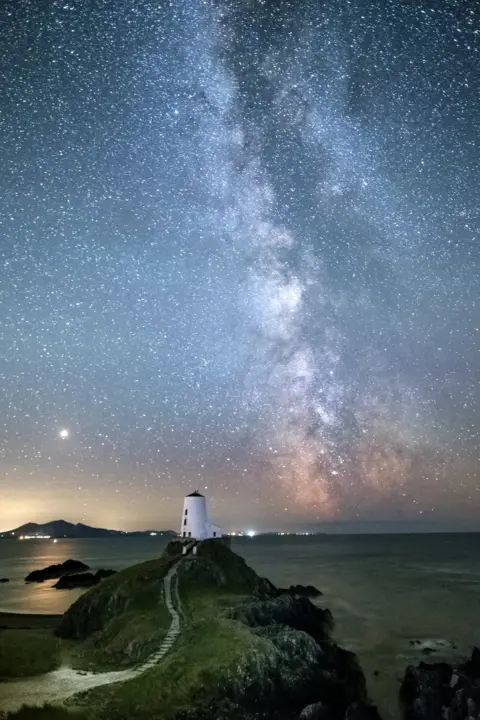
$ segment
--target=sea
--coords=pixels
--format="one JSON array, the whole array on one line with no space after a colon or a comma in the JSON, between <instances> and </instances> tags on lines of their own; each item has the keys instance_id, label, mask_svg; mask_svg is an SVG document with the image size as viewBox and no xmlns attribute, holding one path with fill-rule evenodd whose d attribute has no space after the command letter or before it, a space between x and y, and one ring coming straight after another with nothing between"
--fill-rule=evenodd
<instances>
[{"instance_id":1,"label":"sea","mask_svg":"<svg viewBox=\"0 0 480 720\"><path fill-rule=\"evenodd\" d=\"M370 694L385 720L398 718L398 691L406 666L428 660L455 661L468 655L474 645L480 643L480 534L459 534L273 536L232 539L232 549L243 557L259 573L281 588L295 583L316 585L323 593L317 604L331 609L335 620L334 638L339 644L355 652L366 675ZM30 571L71 558L82 561L95 570L101 568L119 569L159 556L167 541L159 536L137 538L20 541L0 540L0 577L9 577L11 582L0 584L0 611L31 613L63 613L80 594L81 590L54 590L51 582L40 584L24 584L24 578Z\"/></svg>"}]
</instances>

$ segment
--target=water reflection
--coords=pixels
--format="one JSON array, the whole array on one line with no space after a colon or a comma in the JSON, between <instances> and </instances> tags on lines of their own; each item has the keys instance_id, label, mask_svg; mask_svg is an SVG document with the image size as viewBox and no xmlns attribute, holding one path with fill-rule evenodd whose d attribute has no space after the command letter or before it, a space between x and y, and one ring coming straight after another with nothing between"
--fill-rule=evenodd
<instances>
[{"instance_id":1,"label":"water reflection","mask_svg":"<svg viewBox=\"0 0 480 720\"><path fill-rule=\"evenodd\" d=\"M59 564L70 558L84 562L94 571L104 567L118 570L128 566L160 555L168 541L164 538L158 536L143 538L112 538L84 540L59 539L56 544L52 540L36 541L0 540L0 577L10 578L10 583L0 584L0 611L49 614L62 613L86 590L81 589L67 590L57 590L52 588L56 581L47 581L43 583L25 583L24 578L33 570L40 569L53 564Z\"/></svg>"}]
</instances>

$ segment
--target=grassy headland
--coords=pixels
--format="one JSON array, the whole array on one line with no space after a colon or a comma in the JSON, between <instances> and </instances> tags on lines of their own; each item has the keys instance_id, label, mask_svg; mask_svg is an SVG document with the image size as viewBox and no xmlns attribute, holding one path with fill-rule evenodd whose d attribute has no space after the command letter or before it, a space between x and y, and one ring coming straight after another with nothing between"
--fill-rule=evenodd
<instances>
[{"instance_id":1,"label":"grassy headland","mask_svg":"<svg viewBox=\"0 0 480 720\"><path fill-rule=\"evenodd\" d=\"M158 648L171 620L163 595L164 577L173 564L178 563L177 574L182 607L177 608L182 618L180 635L161 661L133 679L92 689L68 699L67 707L95 720L200 720L215 718L245 719L268 715L287 719L295 717L306 704L320 700L329 705L339 718L350 703L366 701L364 679L352 655L340 649L329 640L330 613L314 606L308 599L281 595L268 581L258 577L242 558L218 541L200 543L197 556L182 556L180 542L171 543L161 558L126 569L107 579L79 598L65 614L57 631L61 639L60 648L53 653L53 657L67 657L77 667L118 669L142 661Z\"/></svg>"}]
</instances>

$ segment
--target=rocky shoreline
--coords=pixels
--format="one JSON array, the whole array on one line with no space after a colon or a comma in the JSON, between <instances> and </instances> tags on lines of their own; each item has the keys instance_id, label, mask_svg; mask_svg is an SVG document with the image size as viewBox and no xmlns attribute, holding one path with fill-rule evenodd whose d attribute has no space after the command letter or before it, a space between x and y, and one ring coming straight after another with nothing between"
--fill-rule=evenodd
<instances>
[{"instance_id":1,"label":"rocky shoreline","mask_svg":"<svg viewBox=\"0 0 480 720\"><path fill-rule=\"evenodd\" d=\"M480 652L479 648L474 648L471 657L465 662L452 665L445 662L429 663L421 663L416 667L408 666L400 691L400 697L405 720L460 720L477 719L480 713Z\"/></svg>"},{"instance_id":2,"label":"rocky shoreline","mask_svg":"<svg viewBox=\"0 0 480 720\"><path fill-rule=\"evenodd\" d=\"M369 694L366 679L357 656L331 639L334 620L329 610L311 602L311 598L321 598L322 593L312 585L278 588L254 572L240 556L216 541L207 541L197 546L197 555L184 557L181 543L172 541L161 558L114 573L79 598L63 616L0 613L0 628L11 630L38 629L55 633L59 641L79 649L79 657L90 652L89 671L100 673L145 664L162 639L160 603L164 576L175 567L179 583L171 592L183 600L181 641L177 649L141 677L74 695L66 703L79 714L79 719L118 720L151 717L163 719L162 707L169 707L168 720L380 720L380 715ZM400 689L401 712L405 720L477 720L480 716L480 651L476 650L468 661L454 665L439 662L408 667ZM421 654L435 652L432 642L411 640L409 645ZM49 717L32 708L28 717ZM63 575L62 583L76 582L74 575ZM182 678L182 697L178 698L178 678ZM53 717L70 717L60 708ZM79 573L80 582L90 582L85 573ZM392 706L399 699L392 696ZM150 687L158 688L153 696Z\"/></svg>"},{"instance_id":3,"label":"rocky shoreline","mask_svg":"<svg viewBox=\"0 0 480 720\"><path fill-rule=\"evenodd\" d=\"M165 569L178 564L178 585L185 611L184 643L171 658L151 672L158 674L158 686L165 689L167 697L158 696L153 707L150 694L143 695L144 689L141 679L110 690L103 689L101 697L92 691L74 702L75 709L95 715L97 702L101 702L103 716L113 720L125 717L162 717L161 707L170 704L168 717L174 720L261 720L266 717L281 720L339 720L369 718L376 720L379 716L368 695L364 675L354 654L342 648L330 639L333 620L331 612L312 603L307 595L319 596L321 591L311 586L293 586L287 589L279 589L266 579L260 577L237 555L217 541L206 541L198 544L196 556L183 557L181 543L170 543L164 555ZM110 632L128 612L129 602L136 591L131 568L128 577L128 593L120 572L80 598L62 618L56 634L68 640L84 642ZM185 701L169 695L168 683L177 682L178 672L183 679L183 693L190 698L188 710L183 707ZM149 591L158 581L159 573L143 572L138 592ZM127 684L138 688L132 698ZM201 653L204 643L208 657Z\"/></svg>"}]
</instances>

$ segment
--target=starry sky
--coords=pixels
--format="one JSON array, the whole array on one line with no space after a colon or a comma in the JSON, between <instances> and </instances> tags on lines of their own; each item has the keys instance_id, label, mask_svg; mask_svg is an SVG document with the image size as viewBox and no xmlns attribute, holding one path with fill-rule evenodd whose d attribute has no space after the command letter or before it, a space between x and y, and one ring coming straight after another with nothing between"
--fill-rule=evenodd
<instances>
[{"instance_id":1,"label":"starry sky","mask_svg":"<svg viewBox=\"0 0 480 720\"><path fill-rule=\"evenodd\" d=\"M227 529L298 529L332 523L410 523L417 527L475 524L480 512L479 442L480 422L479 291L480 247L480 13L475 3L461 0L169 0L5 0L0 6L0 380L0 528L59 518L124 529L177 527L183 495L197 488L207 495L213 518Z\"/></svg>"}]
</instances>

